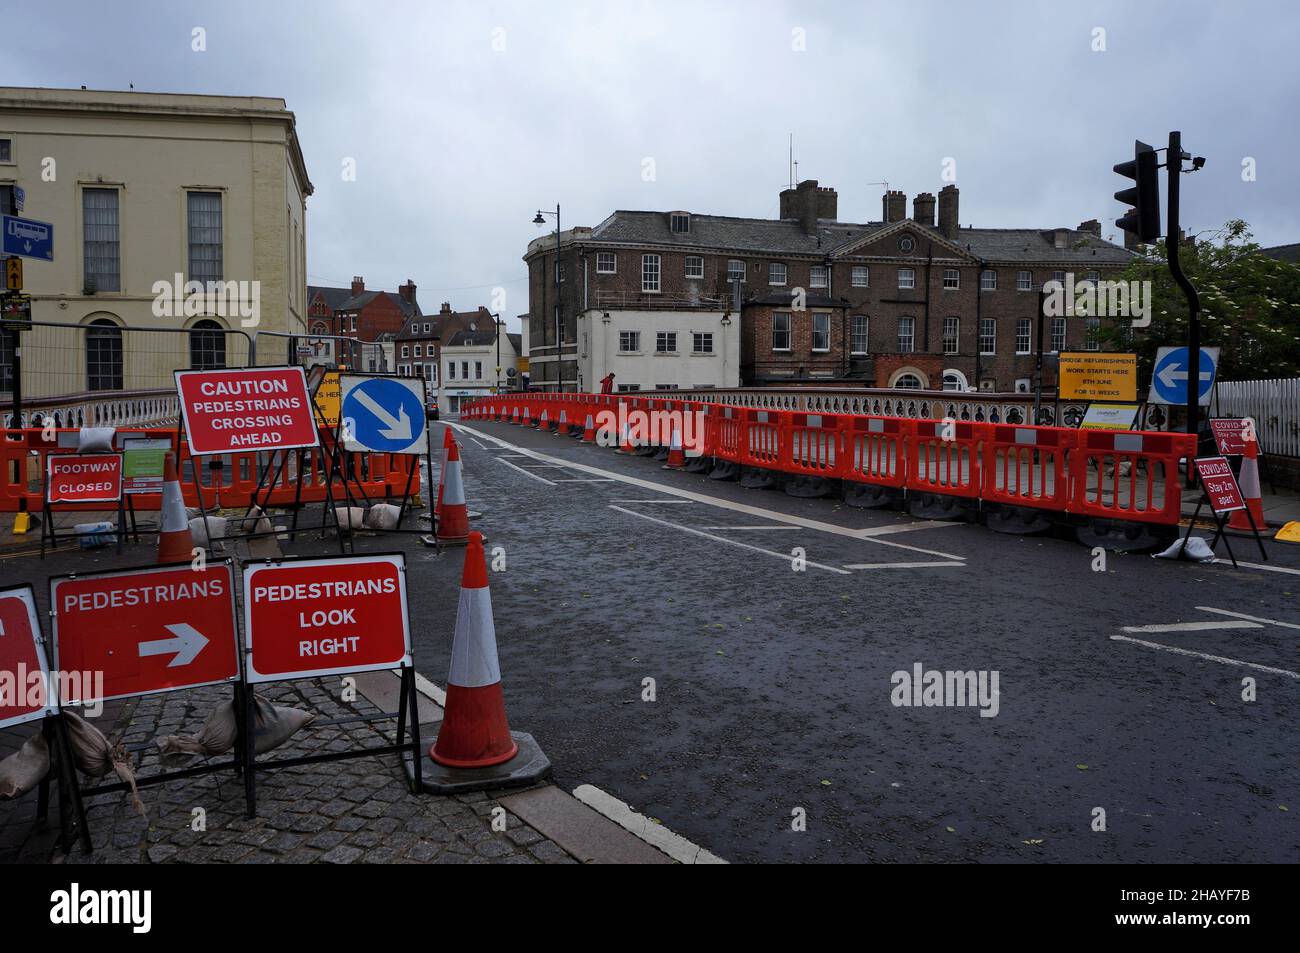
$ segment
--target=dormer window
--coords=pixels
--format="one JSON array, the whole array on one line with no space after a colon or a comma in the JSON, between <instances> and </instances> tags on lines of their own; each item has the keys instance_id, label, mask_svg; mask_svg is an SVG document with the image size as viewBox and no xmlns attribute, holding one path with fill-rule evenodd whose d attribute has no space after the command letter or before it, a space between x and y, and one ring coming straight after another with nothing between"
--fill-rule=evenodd
<instances>
[{"instance_id":1,"label":"dormer window","mask_svg":"<svg viewBox=\"0 0 1300 953\"><path fill-rule=\"evenodd\" d=\"M689 213L681 212L670 213L670 230L674 233L690 233L690 217Z\"/></svg>"}]
</instances>

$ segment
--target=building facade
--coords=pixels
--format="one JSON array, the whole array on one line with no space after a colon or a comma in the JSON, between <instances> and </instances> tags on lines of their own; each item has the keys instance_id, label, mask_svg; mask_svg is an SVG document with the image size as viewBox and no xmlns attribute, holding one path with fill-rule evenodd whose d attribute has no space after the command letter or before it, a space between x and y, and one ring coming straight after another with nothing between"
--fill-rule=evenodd
<instances>
[{"instance_id":1,"label":"building facade","mask_svg":"<svg viewBox=\"0 0 1300 953\"><path fill-rule=\"evenodd\" d=\"M455 312L445 301L438 313L413 317L396 336L394 361L399 376L422 376L430 382L431 393L436 393L440 414L457 414L462 403L495 393L522 389L522 378L518 365L522 350L522 336L505 332L505 323L482 306L473 311Z\"/></svg>"},{"instance_id":2,"label":"building facade","mask_svg":"<svg viewBox=\"0 0 1300 953\"><path fill-rule=\"evenodd\" d=\"M596 324L588 314L668 310L739 315L741 383L748 386L810 384L1015 392L1029 389L1036 361L1040 288L1051 279L1100 280L1125 267L1133 253L1102 239L1099 221L1089 219L1075 228L988 229L960 226L957 186L915 196L910 217L904 192L890 191L883 196L881 220L859 224L838 221L838 194L810 179L780 193L780 219L736 218L679 211L616 211L594 229L576 228L561 234L557 253L555 234L532 242L524 258L529 267L532 386L595 389L583 373L581 329ZM1054 385L1056 353L1099 348L1095 320L1077 316L1043 322L1044 382Z\"/></svg>"},{"instance_id":3,"label":"building facade","mask_svg":"<svg viewBox=\"0 0 1300 953\"><path fill-rule=\"evenodd\" d=\"M282 99L54 89L0 88L0 201L10 213L20 193L26 200L20 215L54 226L54 261L26 260L25 289L32 296L32 320L74 326L71 330L36 327L24 333L24 392L28 399L87 393L171 388L174 368L244 363L254 333L298 334L307 331L305 200L312 192L296 133L295 119ZM256 355L260 363L284 363L288 338L262 337ZM184 330L185 334L137 332L127 328Z\"/></svg>"},{"instance_id":4,"label":"building facade","mask_svg":"<svg viewBox=\"0 0 1300 953\"><path fill-rule=\"evenodd\" d=\"M615 391L694 389L738 386L741 357L739 323L727 311L712 309L610 309L587 309L578 315L578 377L587 390L597 390L606 375L613 372Z\"/></svg>"},{"instance_id":5,"label":"building facade","mask_svg":"<svg viewBox=\"0 0 1300 953\"><path fill-rule=\"evenodd\" d=\"M408 321L422 314L417 298L417 286L410 278L394 292L365 289L364 277L354 276L349 288L309 286L309 321L312 334L332 336L308 338L307 345L312 351L311 362L323 364L320 355L330 355L329 363L345 365L355 370L370 372L394 372L393 349L397 335Z\"/></svg>"}]
</instances>

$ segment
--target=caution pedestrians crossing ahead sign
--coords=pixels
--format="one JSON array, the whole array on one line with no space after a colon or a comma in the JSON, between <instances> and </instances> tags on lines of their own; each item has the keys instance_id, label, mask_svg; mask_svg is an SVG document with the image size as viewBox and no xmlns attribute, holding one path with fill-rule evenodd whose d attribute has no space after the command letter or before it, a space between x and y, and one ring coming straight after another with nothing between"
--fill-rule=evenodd
<instances>
[{"instance_id":1,"label":"caution pedestrians crossing ahead sign","mask_svg":"<svg viewBox=\"0 0 1300 953\"><path fill-rule=\"evenodd\" d=\"M56 711L54 695L50 690L49 669L32 587L25 585L0 589L0 729L40 719Z\"/></svg>"},{"instance_id":2,"label":"caution pedestrians crossing ahead sign","mask_svg":"<svg viewBox=\"0 0 1300 953\"><path fill-rule=\"evenodd\" d=\"M244 610L247 682L261 682L338 673L397 668L411 663L404 556L399 553L244 563Z\"/></svg>"},{"instance_id":3,"label":"caution pedestrians crossing ahead sign","mask_svg":"<svg viewBox=\"0 0 1300 953\"><path fill-rule=\"evenodd\" d=\"M344 448L349 451L368 451L399 454L425 453L426 399L425 381L420 378L409 378L344 375L340 378L342 435Z\"/></svg>"},{"instance_id":4,"label":"caution pedestrians crossing ahead sign","mask_svg":"<svg viewBox=\"0 0 1300 953\"><path fill-rule=\"evenodd\" d=\"M236 680L239 674L235 614L233 568L228 560L195 569L190 564L54 577L50 579L50 603L54 620L55 668L62 672L102 673L102 691L89 692L84 678L78 688L60 700L80 703L168 691Z\"/></svg>"},{"instance_id":5,"label":"caution pedestrians crossing ahead sign","mask_svg":"<svg viewBox=\"0 0 1300 953\"><path fill-rule=\"evenodd\" d=\"M46 498L49 503L117 503L122 496L123 456L117 453L94 454L47 454Z\"/></svg>"},{"instance_id":6,"label":"caution pedestrians crossing ahead sign","mask_svg":"<svg viewBox=\"0 0 1300 953\"><path fill-rule=\"evenodd\" d=\"M302 367L268 367L260 368L176 371L176 383L185 430L192 455L206 455L255 450L281 450L318 446L318 439L305 375Z\"/></svg>"}]
</instances>

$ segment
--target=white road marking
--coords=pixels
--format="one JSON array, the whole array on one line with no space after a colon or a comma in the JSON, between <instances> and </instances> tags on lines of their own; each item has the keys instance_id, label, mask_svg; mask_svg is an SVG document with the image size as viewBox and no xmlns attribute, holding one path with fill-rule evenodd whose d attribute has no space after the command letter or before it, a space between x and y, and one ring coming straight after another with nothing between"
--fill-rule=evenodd
<instances>
[{"instance_id":1,"label":"white road marking","mask_svg":"<svg viewBox=\"0 0 1300 953\"><path fill-rule=\"evenodd\" d=\"M866 538L920 530L936 529L960 526L965 524L960 522L923 520L909 523L867 528L859 531L859 536Z\"/></svg>"},{"instance_id":2,"label":"white road marking","mask_svg":"<svg viewBox=\"0 0 1300 953\"><path fill-rule=\"evenodd\" d=\"M1201 611L1225 615L1254 622L1294 629L1300 629L1300 624L1291 623L1257 617L1241 613L1205 606L1197 606L1196 608Z\"/></svg>"},{"instance_id":3,"label":"white road marking","mask_svg":"<svg viewBox=\"0 0 1300 953\"><path fill-rule=\"evenodd\" d=\"M551 486L555 486L556 484L538 475L534 474L510 461L498 456L493 458L499 462L514 469L524 475Z\"/></svg>"},{"instance_id":4,"label":"white road marking","mask_svg":"<svg viewBox=\"0 0 1300 953\"><path fill-rule=\"evenodd\" d=\"M626 484L644 489L650 492L664 493L687 500L747 514L757 518L796 524L805 528L926 555L960 562L966 559L962 556L863 535L863 530L792 515L706 495L578 463L568 462L515 445L492 435L474 431L486 439L517 450L530 457L600 477L609 477ZM453 424L458 428L470 429L461 424ZM935 526L948 525L936 522Z\"/></svg>"},{"instance_id":5,"label":"white road marking","mask_svg":"<svg viewBox=\"0 0 1300 953\"><path fill-rule=\"evenodd\" d=\"M752 530L756 531L775 530L800 530L804 528L793 525L783 524L781 525L728 525L706 526L700 528L706 530Z\"/></svg>"},{"instance_id":6,"label":"white road marking","mask_svg":"<svg viewBox=\"0 0 1300 953\"><path fill-rule=\"evenodd\" d=\"M908 562L886 563L868 563L846 564L844 568L851 570L894 569L930 568L953 567L965 567L966 562L945 562Z\"/></svg>"},{"instance_id":7,"label":"white road marking","mask_svg":"<svg viewBox=\"0 0 1300 953\"><path fill-rule=\"evenodd\" d=\"M614 499L609 502L618 503L655 504L689 504L695 502L691 500L681 499Z\"/></svg>"},{"instance_id":8,"label":"white road marking","mask_svg":"<svg viewBox=\"0 0 1300 953\"><path fill-rule=\"evenodd\" d=\"M1180 655L1199 658L1235 666L1248 668L1300 680L1300 673L1284 669L1276 668L1262 665L1194 651L1174 646L1170 646L1119 635L1111 635L1110 640L1127 642L1165 651Z\"/></svg>"},{"instance_id":9,"label":"white road marking","mask_svg":"<svg viewBox=\"0 0 1300 953\"><path fill-rule=\"evenodd\" d=\"M556 468L563 468L562 466L555 464L531 464L522 466L527 469Z\"/></svg>"},{"instance_id":10,"label":"white road marking","mask_svg":"<svg viewBox=\"0 0 1300 953\"><path fill-rule=\"evenodd\" d=\"M1121 631L1133 633L1150 633L1203 631L1246 628L1255 629L1263 627L1253 622L1245 621L1216 620L1218 621L1204 621L1136 626L1124 626Z\"/></svg>"},{"instance_id":11,"label":"white road marking","mask_svg":"<svg viewBox=\"0 0 1300 953\"><path fill-rule=\"evenodd\" d=\"M662 525L729 545L776 557L792 564L795 558L789 553L777 552L719 536L691 527L664 520L615 505L610 504L608 508ZM803 564L835 573L847 575L851 574L846 570L804 559Z\"/></svg>"},{"instance_id":12,"label":"white road marking","mask_svg":"<svg viewBox=\"0 0 1300 953\"><path fill-rule=\"evenodd\" d=\"M1291 574L1300 575L1300 569L1247 562L1242 560L1237 560L1237 565L1241 567ZM1221 564L1231 566L1231 560L1215 558L1215 564Z\"/></svg>"},{"instance_id":13,"label":"white road marking","mask_svg":"<svg viewBox=\"0 0 1300 953\"><path fill-rule=\"evenodd\" d=\"M573 796L642 840L662 851L682 864L726 864L726 861L643 815L634 811L624 802L592 785L586 784L574 789Z\"/></svg>"},{"instance_id":14,"label":"white road marking","mask_svg":"<svg viewBox=\"0 0 1300 953\"><path fill-rule=\"evenodd\" d=\"M486 450L493 449L485 445L480 441L476 438L471 437L475 444L481 449Z\"/></svg>"},{"instance_id":15,"label":"white road marking","mask_svg":"<svg viewBox=\"0 0 1300 953\"><path fill-rule=\"evenodd\" d=\"M608 478L576 478L572 479L562 479L553 481L557 483L593 483L616 482L612 479Z\"/></svg>"}]
</instances>

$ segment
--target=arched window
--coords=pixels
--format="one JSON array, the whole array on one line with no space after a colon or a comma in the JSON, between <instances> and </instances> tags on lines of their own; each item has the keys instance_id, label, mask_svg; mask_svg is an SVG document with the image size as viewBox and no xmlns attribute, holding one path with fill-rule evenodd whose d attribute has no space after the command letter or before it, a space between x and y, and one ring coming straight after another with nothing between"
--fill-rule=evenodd
<instances>
[{"instance_id":1,"label":"arched window","mask_svg":"<svg viewBox=\"0 0 1300 953\"><path fill-rule=\"evenodd\" d=\"M109 319L98 319L91 322L86 331L87 391L119 390L123 389L123 354L121 330Z\"/></svg>"},{"instance_id":2,"label":"arched window","mask_svg":"<svg viewBox=\"0 0 1300 953\"><path fill-rule=\"evenodd\" d=\"M953 391L964 392L968 390L968 381L964 374L958 370L949 368L943 372L943 389L946 391Z\"/></svg>"},{"instance_id":3,"label":"arched window","mask_svg":"<svg viewBox=\"0 0 1300 953\"><path fill-rule=\"evenodd\" d=\"M921 389L923 385L921 380L917 375L910 373L906 373L899 376L894 383L893 386L897 388L908 389Z\"/></svg>"},{"instance_id":4,"label":"arched window","mask_svg":"<svg viewBox=\"0 0 1300 953\"><path fill-rule=\"evenodd\" d=\"M212 320L199 320L194 324L190 333L190 369L205 369L224 368L226 364L226 354L225 337L220 324Z\"/></svg>"}]
</instances>

